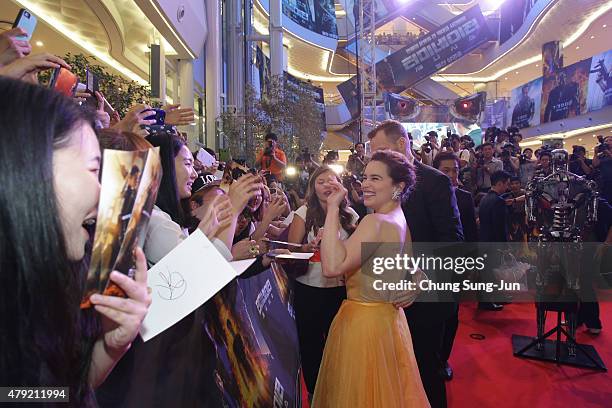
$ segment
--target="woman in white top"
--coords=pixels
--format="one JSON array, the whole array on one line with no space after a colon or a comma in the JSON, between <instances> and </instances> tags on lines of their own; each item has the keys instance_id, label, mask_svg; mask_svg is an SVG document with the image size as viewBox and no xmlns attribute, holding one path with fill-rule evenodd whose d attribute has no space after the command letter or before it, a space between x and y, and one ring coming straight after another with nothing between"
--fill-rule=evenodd
<instances>
[{"instance_id":1,"label":"woman in white top","mask_svg":"<svg viewBox=\"0 0 612 408\"><path fill-rule=\"evenodd\" d=\"M327 278L323 276L318 246L326 216L327 198L334 190L329 180L341 181L332 169L326 166L321 166L313 173L309 181L306 199L306 204L296 210L289 231L289 242L302 244L302 252L315 252L309 263L307 272L295 279L294 307L300 347L300 354L304 378L309 394L313 394L327 334L332 321L347 295L342 278ZM346 239L355 230L358 216L345 199L340 206L340 231L341 239Z\"/></svg>"}]
</instances>

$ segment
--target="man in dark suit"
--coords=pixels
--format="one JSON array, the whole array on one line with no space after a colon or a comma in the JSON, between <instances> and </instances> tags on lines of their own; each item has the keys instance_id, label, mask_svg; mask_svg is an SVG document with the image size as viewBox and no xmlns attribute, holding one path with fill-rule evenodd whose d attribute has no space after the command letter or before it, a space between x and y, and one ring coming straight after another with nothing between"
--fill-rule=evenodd
<instances>
[{"instance_id":1,"label":"man in dark suit","mask_svg":"<svg viewBox=\"0 0 612 408\"><path fill-rule=\"evenodd\" d=\"M442 173L415 160L411 150L409 135L398 121L388 120L381 123L368 134L372 151L390 149L404 154L415 167L416 183L409 197L403 205L404 212L414 243L445 243L463 241L463 234L454 191L448 178ZM445 321L455 313L457 305L454 301L421 302L417 301L405 310L411 333L414 351L424 388L432 407L446 407L446 391L442 374L444 363L441 359L442 343L445 331ZM451 277L429 276L432 281L444 280L449 282ZM452 300L452 297L445 297L444 300ZM419 299L426 295L422 294Z\"/></svg>"},{"instance_id":2,"label":"man in dark suit","mask_svg":"<svg viewBox=\"0 0 612 408\"><path fill-rule=\"evenodd\" d=\"M477 230L474 201L471 193L459 188L459 182L458 177L460 166L460 161L454 152L446 152L441 152L434 158L433 167L448 176L455 193L462 227L464 236L466 242L477 242ZM441 359L444 364L443 374L446 380L452 380L453 372L448 362L458 327L459 322L458 315L458 304L454 312L445 323L445 330L442 344Z\"/></svg>"},{"instance_id":3,"label":"man in dark suit","mask_svg":"<svg viewBox=\"0 0 612 408\"><path fill-rule=\"evenodd\" d=\"M487 194L482 200L479 207L480 231L480 241L492 243L508 241L508 208L506 200L502 197L508 190L510 183L510 175L503 171L496 171L491 176L491 188Z\"/></svg>"}]
</instances>

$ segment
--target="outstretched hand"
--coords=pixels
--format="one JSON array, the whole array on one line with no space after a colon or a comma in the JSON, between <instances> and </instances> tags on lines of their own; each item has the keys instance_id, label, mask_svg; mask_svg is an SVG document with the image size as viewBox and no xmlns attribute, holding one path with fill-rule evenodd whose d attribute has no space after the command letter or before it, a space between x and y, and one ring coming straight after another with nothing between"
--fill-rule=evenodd
<instances>
[{"instance_id":1,"label":"outstretched hand","mask_svg":"<svg viewBox=\"0 0 612 408\"><path fill-rule=\"evenodd\" d=\"M203 206L194 211L193 215L201 220L198 227L209 239L213 238L219 231L224 229L232 223L233 214L231 201L228 195L219 195L207 206Z\"/></svg>"}]
</instances>

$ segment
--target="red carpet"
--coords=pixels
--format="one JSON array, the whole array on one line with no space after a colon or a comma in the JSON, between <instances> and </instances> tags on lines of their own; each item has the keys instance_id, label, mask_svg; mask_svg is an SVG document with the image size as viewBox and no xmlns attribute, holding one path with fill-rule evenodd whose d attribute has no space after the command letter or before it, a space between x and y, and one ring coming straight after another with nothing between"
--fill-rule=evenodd
<instances>
[{"instance_id":1,"label":"red carpet","mask_svg":"<svg viewBox=\"0 0 612 408\"><path fill-rule=\"evenodd\" d=\"M564 407L580 408L587 407L612 407L612 374L593 371L514 357L512 353L511 334L534 336L536 329L534 304L507 304L502 312L478 311L475 304L463 304L460 309L460 323L450 362L454 370L454 378L447 385L449 407ZM584 326L578 329L577 343L593 345L608 368L612 370L612 303L601 303L600 308L603 330L597 337L585 332ZM556 313L549 313L546 325L552 327L556 321ZM473 333L483 334L486 338L482 340L474 340L469 335Z\"/></svg>"},{"instance_id":2,"label":"red carpet","mask_svg":"<svg viewBox=\"0 0 612 408\"><path fill-rule=\"evenodd\" d=\"M612 303L600 303L600 310L603 329L599 336L593 336L585 332L584 326L578 329L577 339L579 343L593 345L608 368L606 373L517 358L512 355L511 334L531 336L535 334L535 308L533 304L509 304L500 312L477 311L476 304L463 304L460 308L460 323L450 362L454 370L454 379L447 383L448 406L452 408L475 407L493 408L516 407L576 408L599 407L612 407L612 321ZM556 323L556 314L549 313L547 329ZM485 340L474 340L469 336L474 333L485 335ZM304 386L302 382L304 392L303 407L308 407Z\"/></svg>"}]
</instances>

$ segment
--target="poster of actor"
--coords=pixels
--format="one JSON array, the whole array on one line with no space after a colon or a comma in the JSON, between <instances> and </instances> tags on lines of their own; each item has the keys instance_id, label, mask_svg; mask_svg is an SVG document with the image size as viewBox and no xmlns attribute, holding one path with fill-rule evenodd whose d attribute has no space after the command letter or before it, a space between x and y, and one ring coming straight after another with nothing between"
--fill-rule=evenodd
<instances>
[{"instance_id":1,"label":"poster of actor","mask_svg":"<svg viewBox=\"0 0 612 408\"><path fill-rule=\"evenodd\" d=\"M511 117L511 126L521 129L526 128L540 124L540 106L542 94L542 78L537 79L512 90L510 103Z\"/></svg>"},{"instance_id":2,"label":"poster of actor","mask_svg":"<svg viewBox=\"0 0 612 408\"><path fill-rule=\"evenodd\" d=\"M543 79L542 93L541 122L545 123L574 117L586 112L586 100L588 81L591 64L591 58L580 61L567 67L562 70L553 78Z\"/></svg>"},{"instance_id":3,"label":"poster of actor","mask_svg":"<svg viewBox=\"0 0 612 408\"><path fill-rule=\"evenodd\" d=\"M607 51L592 57L588 87L587 107L588 111L595 111L612 105L612 50Z\"/></svg>"}]
</instances>

